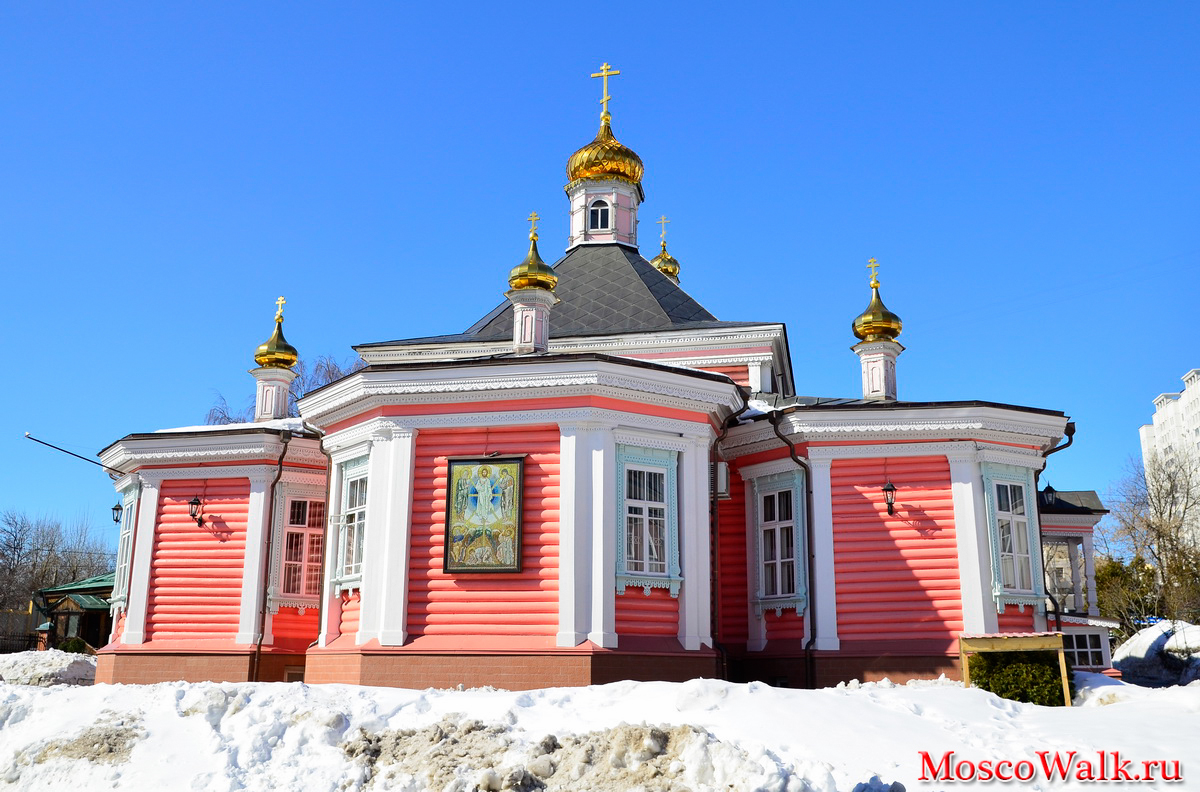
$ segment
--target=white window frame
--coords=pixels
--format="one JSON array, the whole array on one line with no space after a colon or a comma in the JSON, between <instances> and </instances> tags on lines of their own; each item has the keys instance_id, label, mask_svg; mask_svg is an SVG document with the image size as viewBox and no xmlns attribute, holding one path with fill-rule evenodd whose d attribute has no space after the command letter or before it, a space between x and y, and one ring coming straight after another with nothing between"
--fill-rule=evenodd
<instances>
[{"instance_id":1,"label":"white window frame","mask_svg":"<svg viewBox=\"0 0 1200 792\"><path fill-rule=\"evenodd\" d=\"M617 477L616 486L618 526L617 537L617 563L616 586L619 594L624 594L628 587L641 587L648 597L652 588L666 588L673 598L678 596L682 580L679 555L678 488L678 451L654 449L618 444L617 449ZM637 560L628 558L628 518L630 508L655 508L660 506L664 509L664 570L652 572L649 568L649 512L643 512L647 529L643 533L643 563L639 566ZM628 471L640 471L662 474L664 483L663 502L627 498Z\"/></svg>"},{"instance_id":2,"label":"white window frame","mask_svg":"<svg viewBox=\"0 0 1200 792\"><path fill-rule=\"evenodd\" d=\"M280 535L278 566L278 597L288 600L317 601L321 590L321 572L324 560L325 542L326 507L323 498L306 496L289 496L284 500L283 523ZM289 561L287 557L289 536L299 536L301 544L301 557L299 561ZM300 582L299 591L287 591L288 568L299 566ZM296 504L305 503L305 520L303 524L297 524L292 521L292 513ZM314 539L321 543L316 561L311 559L312 543ZM314 525L314 507L319 507L320 515ZM315 575L315 585L309 586Z\"/></svg>"},{"instance_id":3,"label":"white window frame","mask_svg":"<svg viewBox=\"0 0 1200 792\"><path fill-rule=\"evenodd\" d=\"M997 526L998 548L1002 586L1005 591L1027 594L1033 594L1033 556L1029 532L1029 513L1030 504L1024 484L1008 481L997 481L992 483L996 501L994 513Z\"/></svg>"},{"instance_id":4,"label":"white window frame","mask_svg":"<svg viewBox=\"0 0 1200 792\"><path fill-rule=\"evenodd\" d=\"M140 484L131 485L123 492L122 509L114 577L114 585L110 598L110 603L120 605L126 603L132 560L133 535L140 489Z\"/></svg>"},{"instance_id":5,"label":"white window frame","mask_svg":"<svg viewBox=\"0 0 1200 792\"><path fill-rule=\"evenodd\" d=\"M367 510L368 472L368 456L363 456L341 464L341 483L339 495L340 513L331 519L337 527L336 564L334 568L334 581L337 585L338 591L356 588L361 580L363 559L362 552L364 544ZM360 483L362 490L362 503L351 506L350 496Z\"/></svg>"},{"instance_id":6,"label":"white window frame","mask_svg":"<svg viewBox=\"0 0 1200 792\"><path fill-rule=\"evenodd\" d=\"M603 232L612 230L615 219L615 206L613 202L606 198L596 198L588 204L587 227L588 231L596 231ZM608 222L602 225L593 224L593 213L600 213L603 212Z\"/></svg>"},{"instance_id":7,"label":"white window frame","mask_svg":"<svg viewBox=\"0 0 1200 792\"><path fill-rule=\"evenodd\" d=\"M1063 635L1064 653L1070 661L1074 669L1085 668L1103 668L1109 665L1109 654L1107 650L1107 636L1099 631L1087 632L1065 631ZM1085 646L1081 649L1076 645L1081 639ZM1080 655L1083 655L1084 662L1080 662ZM1091 662L1094 658L1098 662Z\"/></svg>"},{"instance_id":8,"label":"white window frame","mask_svg":"<svg viewBox=\"0 0 1200 792\"><path fill-rule=\"evenodd\" d=\"M806 490L803 469L796 469L754 478L752 490L748 493L753 499L753 529L755 556L755 566L753 598L756 616L762 618L764 611L775 610L778 616L786 609L803 610L807 605ZM781 571L784 561L777 551L775 561L768 558L766 535L772 531L778 532L783 527L791 528L792 536L792 575L789 581L791 592L784 591L782 585L777 586L775 594L770 594L766 574L767 564L775 564L777 573ZM791 502L791 520L779 520L777 511L774 520L767 520L766 499L774 497L777 509L780 492L789 493Z\"/></svg>"},{"instance_id":9,"label":"white window frame","mask_svg":"<svg viewBox=\"0 0 1200 792\"><path fill-rule=\"evenodd\" d=\"M1047 594L1045 586L1036 500L1032 469L997 463L986 462L981 464L988 521L992 571L992 590L998 613L1003 613L1006 605L1017 605L1021 611L1031 605L1039 614L1045 611ZM1025 514L1014 514L1011 509L1003 509L997 487L1001 485L1021 488ZM1017 565L1024 558L1028 558L1029 588L1018 588L1021 582ZM1007 549L1001 535L1001 521L1009 521L1013 536L1012 551ZM1005 585L1005 560L1012 559L1013 585ZM1018 552L1021 544L1026 548L1024 553Z\"/></svg>"}]
</instances>

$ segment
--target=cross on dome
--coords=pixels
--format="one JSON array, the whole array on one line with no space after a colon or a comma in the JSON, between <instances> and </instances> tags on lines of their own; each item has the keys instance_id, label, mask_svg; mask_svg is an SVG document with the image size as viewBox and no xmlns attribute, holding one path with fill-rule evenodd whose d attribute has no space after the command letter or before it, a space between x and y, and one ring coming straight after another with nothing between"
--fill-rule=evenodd
<instances>
[{"instance_id":1,"label":"cross on dome","mask_svg":"<svg viewBox=\"0 0 1200 792\"><path fill-rule=\"evenodd\" d=\"M276 301L277 306L276 321L281 321L283 316L283 307L286 302L285 298L281 295Z\"/></svg>"},{"instance_id":2,"label":"cross on dome","mask_svg":"<svg viewBox=\"0 0 1200 792\"><path fill-rule=\"evenodd\" d=\"M654 222L660 225L661 230L660 234L660 238L665 242L665 225L671 222L663 214L659 220Z\"/></svg>"},{"instance_id":3,"label":"cross on dome","mask_svg":"<svg viewBox=\"0 0 1200 792\"><path fill-rule=\"evenodd\" d=\"M619 70L612 70L609 64L606 62L602 64L600 72L591 74L591 78L602 78L602 117L609 117L608 103L612 99L608 92L608 77L621 74Z\"/></svg>"},{"instance_id":4,"label":"cross on dome","mask_svg":"<svg viewBox=\"0 0 1200 792\"><path fill-rule=\"evenodd\" d=\"M535 241L539 238L537 232L537 221L542 218L534 210L527 219L531 224L530 234L529 239Z\"/></svg>"},{"instance_id":5,"label":"cross on dome","mask_svg":"<svg viewBox=\"0 0 1200 792\"><path fill-rule=\"evenodd\" d=\"M868 263L867 268L871 270L871 280L870 285L872 288L876 288L880 285L877 278L877 272L878 266L877 259L871 258Z\"/></svg>"}]
</instances>

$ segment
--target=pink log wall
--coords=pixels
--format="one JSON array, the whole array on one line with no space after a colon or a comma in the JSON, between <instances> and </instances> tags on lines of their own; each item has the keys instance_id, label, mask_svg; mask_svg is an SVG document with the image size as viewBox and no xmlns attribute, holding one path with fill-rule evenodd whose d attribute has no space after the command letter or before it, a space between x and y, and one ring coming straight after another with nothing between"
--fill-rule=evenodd
<instances>
[{"instance_id":1,"label":"pink log wall","mask_svg":"<svg viewBox=\"0 0 1200 792\"><path fill-rule=\"evenodd\" d=\"M287 649L305 650L318 635L318 608L314 607L306 608L302 616L297 607L282 607L271 618L271 630L274 646Z\"/></svg>"},{"instance_id":2,"label":"pink log wall","mask_svg":"<svg viewBox=\"0 0 1200 792\"><path fill-rule=\"evenodd\" d=\"M679 607L678 597L672 597L667 589L653 588L647 596L641 587L629 587L622 593L619 589L615 601L616 633L623 636L661 636L672 637L678 635Z\"/></svg>"},{"instance_id":3,"label":"pink log wall","mask_svg":"<svg viewBox=\"0 0 1200 792\"><path fill-rule=\"evenodd\" d=\"M837 618L839 637L845 640L951 639L963 630L962 609L949 466L944 457L913 457L888 459L834 460L831 473ZM881 487L889 478L896 487L895 515L888 517Z\"/></svg>"},{"instance_id":4,"label":"pink log wall","mask_svg":"<svg viewBox=\"0 0 1200 792\"><path fill-rule=\"evenodd\" d=\"M729 366L707 366L697 367L702 370L726 375L737 384L743 386L749 387L749 373L748 366L744 365L731 365Z\"/></svg>"},{"instance_id":5,"label":"pink log wall","mask_svg":"<svg viewBox=\"0 0 1200 792\"><path fill-rule=\"evenodd\" d=\"M1006 605L1004 613L998 614L998 631L1004 633L1022 633L1035 631L1033 607L1026 606L1022 614L1017 605ZM1050 617L1051 624L1049 629L1053 629L1053 621Z\"/></svg>"},{"instance_id":6,"label":"pink log wall","mask_svg":"<svg viewBox=\"0 0 1200 792\"><path fill-rule=\"evenodd\" d=\"M352 636L358 631L360 612L360 593L356 590L351 592L341 592L341 608L339 634Z\"/></svg>"},{"instance_id":7,"label":"pink log wall","mask_svg":"<svg viewBox=\"0 0 1200 792\"><path fill-rule=\"evenodd\" d=\"M146 640L196 640L231 639L238 630L250 484L247 478L164 481L161 487L153 542L146 626ZM199 526L190 518L188 502L197 495L203 503L204 526Z\"/></svg>"},{"instance_id":8,"label":"pink log wall","mask_svg":"<svg viewBox=\"0 0 1200 792\"><path fill-rule=\"evenodd\" d=\"M556 425L434 430L423 430L417 435L409 587L408 631L410 636L435 635L555 635L558 623L559 463L560 432ZM447 456L482 456L492 453L525 453L524 472L522 573L507 574L444 574L443 567L448 465Z\"/></svg>"},{"instance_id":9,"label":"pink log wall","mask_svg":"<svg viewBox=\"0 0 1200 792\"><path fill-rule=\"evenodd\" d=\"M716 557L718 561L717 583L717 598L718 638L723 644L744 646L748 638L748 589L746 560L747 534L745 498L748 489L739 474L730 470L730 499L718 501L718 523Z\"/></svg>"},{"instance_id":10,"label":"pink log wall","mask_svg":"<svg viewBox=\"0 0 1200 792\"><path fill-rule=\"evenodd\" d=\"M804 623L803 616L794 609L788 609L782 611L778 616L774 610L764 610L764 617L766 622L768 643L773 640L798 640L804 638Z\"/></svg>"}]
</instances>

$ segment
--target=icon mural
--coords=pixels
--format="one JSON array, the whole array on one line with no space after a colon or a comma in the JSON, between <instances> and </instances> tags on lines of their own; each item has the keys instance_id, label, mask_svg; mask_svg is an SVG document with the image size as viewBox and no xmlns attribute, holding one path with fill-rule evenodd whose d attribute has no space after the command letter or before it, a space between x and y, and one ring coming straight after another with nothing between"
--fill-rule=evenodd
<instances>
[{"instance_id":1,"label":"icon mural","mask_svg":"<svg viewBox=\"0 0 1200 792\"><path fill-rule=\"evenodd\" d=\"M488 459L450 460L444 572L519 572L521 568L521 506L523 459Z\"/></svg>"}]
</instances>

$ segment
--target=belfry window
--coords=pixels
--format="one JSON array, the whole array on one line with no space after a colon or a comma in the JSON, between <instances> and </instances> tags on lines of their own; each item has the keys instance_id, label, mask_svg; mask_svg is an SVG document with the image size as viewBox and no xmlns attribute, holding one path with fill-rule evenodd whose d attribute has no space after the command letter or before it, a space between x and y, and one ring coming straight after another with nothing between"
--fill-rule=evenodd
<instances>
[{"instance_id":1,"label":"belfry window","mask_svg":"<svg viewBox=\"0 0 1200 792\"><path fill-rule=\"evenodd\" d=\"M598 200L591 204L589 211L589 230L610 230L610 208L608 203L603 200Z\"/></svg>"}]
</instances>

